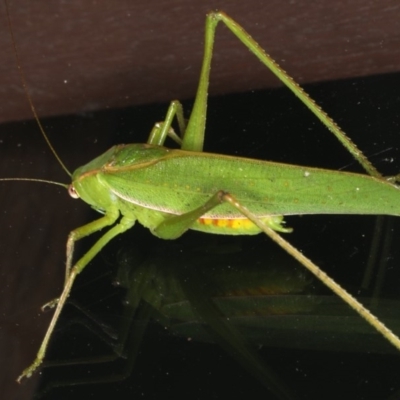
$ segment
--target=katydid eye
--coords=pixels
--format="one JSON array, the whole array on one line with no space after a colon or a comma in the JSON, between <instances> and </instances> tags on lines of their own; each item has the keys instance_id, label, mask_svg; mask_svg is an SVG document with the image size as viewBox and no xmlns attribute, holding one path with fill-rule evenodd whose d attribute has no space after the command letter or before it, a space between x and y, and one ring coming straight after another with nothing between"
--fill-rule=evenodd
<instances>
[{"instance_id":1,"label":"katydid eye","mask_svg":"<svg viewBox=\"0 0 400 400\"><path fill-rule=\"evenodd\" d=\"M79 198L79 196L76 190L73 185L70 185L68 188L68 192L71 197L75 199Z\"/></svg>"}]
</instances>

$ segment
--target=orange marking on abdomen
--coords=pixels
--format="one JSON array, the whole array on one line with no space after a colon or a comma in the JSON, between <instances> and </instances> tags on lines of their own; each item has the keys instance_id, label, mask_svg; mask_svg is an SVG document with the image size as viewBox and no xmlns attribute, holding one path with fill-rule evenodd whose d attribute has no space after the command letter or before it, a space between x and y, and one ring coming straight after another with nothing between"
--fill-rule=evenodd
<instances>
[{"instance_id":1,"label":"orange marking on abdomen","mask_svg":"<svg viewBox=\"0 0 400 400\"><path fill-rule=\"evenodd\" d=\"M255 225L251 221L245 218L226 219L210 218L199 218L198 221L200 224L207 225L212 225L216 227L222 228L241 229L249 229L253 227Z\"/></svg>"}]
</instances>

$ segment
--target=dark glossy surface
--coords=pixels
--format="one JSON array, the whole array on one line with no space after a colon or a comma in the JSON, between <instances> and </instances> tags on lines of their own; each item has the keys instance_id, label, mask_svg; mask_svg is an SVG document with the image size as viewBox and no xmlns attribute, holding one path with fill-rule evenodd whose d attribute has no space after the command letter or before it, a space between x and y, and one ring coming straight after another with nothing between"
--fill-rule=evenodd
<instances>
[{"instance_id":1,"label":"dark glossy surface","mask_svg":"<svg viewBox=\"0 0 400 400\"><path fill-rule=\"evenodd\" d=\"M1 273L6 284L2 285L2 347L9 352L2 358L2 389L11 399L33 398L23 393L34 380L21 389L12 381L33 356L48 322L48 315L38 316L39 306L59 293L63 277L65 240L69 230L97 217L94 212L86 211L85 205L71 199L62 190L33 183L2 183ZM47 390L44 399L88 398L103 395L125 398L137 396L156 398L170 394L178 398L223 398L236 393L253 398L265 394L265 388L217 345L188 340L165 331L162 325L151 323L142 345L131 377L113 384L94 384L47 389L56 382L99 377L113 373L121 361L107 365L103 372L95 365L43 368L40 390ZM283 90L214 99L210 100L206 145L206 150L322 167L360 171L351 158L303 107ZM345 395L357 399L387 398L399 389L400 356L388 354L337 352L333 346L331 351L262 347L260 354L300 399L336 398ZM399 173L398 75L389 75L350 82L332 83L310 87L309 91L349 134L380 170L388 174ZM360 290L360 283L369 253L374 227L374 217L309 216L287 218L288 224L296 230L287 238L354 294L370 295L370 290ZM100 114L45 121L46 129L64 161L72 168L103 152L111 144L144 141L154 122L163 118L166 109L164 105ZM122 313L123 290L111 287L118 252L127 246L126 241L143 249L160 246L149 234L135 226L126 238L116 241L93 262L77 281L71 297L84 309L92 310L98 320L112 326ZM26 176L52 178L67 181L47 150L34 124L2 126L2 176ZM78 318L87 322L86 317L72 307L67 307L51 344L47 360L56 363L89 354L95 358L110 351L109 346L98 342L98 331L91 332L81 325L70 325ZM382 291L384 296L398 301L399 263L398 243L400 228L397 218L392 218L393 228L388 232L393 242L385 256L379 250L378 261L383 259L386 275ZM267 239L260 236L243 239L243 251L266 263L274 257L274 247L267 247ZM213 238L198 234L189 234L183 241L160 244L185 247L194 242L207 249ZM83 253L92 241L89 237L78 249ZM109 297L116 307L116 312L107 304ZM236 243L232 238L223 238L228 243ZM97 277L107 275L99 282Z\"/></svg>"}]
</instances>

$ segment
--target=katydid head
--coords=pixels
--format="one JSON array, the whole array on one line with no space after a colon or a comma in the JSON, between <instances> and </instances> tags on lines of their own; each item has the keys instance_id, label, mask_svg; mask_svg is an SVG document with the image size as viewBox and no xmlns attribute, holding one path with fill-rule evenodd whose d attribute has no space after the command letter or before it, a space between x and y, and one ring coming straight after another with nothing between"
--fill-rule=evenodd
<instances>
[{"instance_id":1,"label":"katydid head","mask_svg":"<svg viewBox=\"0 0 400 400\"><path fill-rule=\"evenodd\" d=\"M102 184L99 174L109 163L112 163L114 154L119 146L113 146L103 154L84 165L76 169L72 175L72 183L67 186L69 195L75 199L79 198L97 210L105 210L109 208L110 204L115 201L115 196L110 192L109 188Z\"/></svg>"}]
</instances>

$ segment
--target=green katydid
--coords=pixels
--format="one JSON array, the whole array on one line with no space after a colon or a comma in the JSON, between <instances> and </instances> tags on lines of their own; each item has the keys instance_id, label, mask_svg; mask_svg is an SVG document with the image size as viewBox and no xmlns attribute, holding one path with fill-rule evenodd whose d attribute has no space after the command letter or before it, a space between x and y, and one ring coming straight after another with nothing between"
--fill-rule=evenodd
<instances>
[{"instance_id":1,"label":"green katydid","mask_svg":"<svg viewBox=\"0 0 400 400\"><path fill-rule=\"evenodd\" d=\"M66 280L61 297L48 304L55 307L53 318L34 361L17 380L31 376L43 361L50 338L76 277L111 239L129 229L138 221L158 237L166 239L177 238L189 229L218 234L237 235L265 233L327 285L400 350L400 339L374 316L299 251L276 232L291 232L284 225L283 216L295 214L373 214L400 215L400 206L397 201L399 192L395 177L384 178L339 128L310 98L259 46L238 24L223 13L209 13L206 20L205 51L199 85L193 109L187 124L184 119L182 107L178 101L171 102L165 121L155 125L146 144L116 145L99 157L73 172L71 185L58 184L67 188L72 197L81 198L99 212L103 213L102 217L71 232L67 242ZM207 153L203 152L207 98L212 51L216 27L221 20L252 53L280 79L335 135L370 175L346 173ZM112 226L77 262L73 260L75 241ZM180 145L180 149L169 149L162 146L168 136ZM176 117L181 135L176 135L171 126ZM28 94L31 106L36 118L36 113ZM52 148L42 128L42 133Z\"/></svg>"}]
</instances>

